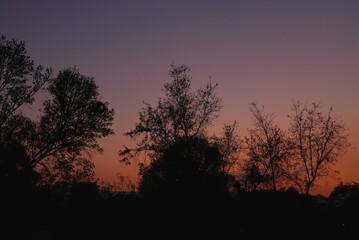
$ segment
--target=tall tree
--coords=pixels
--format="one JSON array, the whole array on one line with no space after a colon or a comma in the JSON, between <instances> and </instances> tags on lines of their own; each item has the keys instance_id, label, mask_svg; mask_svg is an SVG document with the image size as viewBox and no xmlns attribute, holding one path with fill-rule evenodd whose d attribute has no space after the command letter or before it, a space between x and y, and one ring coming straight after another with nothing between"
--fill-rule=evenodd
<instances>
[{"instance_id":1,"label":"tall tree","mask_svg":"<svg viewBox=\"0 0 359 240\"><path fill-rule=\"evenodd\" d=\"M134 129L125 134L131 138L142 137L135 148L131 149L125 146L123 150L120 151L121 161L130 164L136 153L142 152L146 152L152 156L163 152L168 146L173 144L177 139L182 138L187 139L200 136L204 134L206 129L216 117L221 108L221 99L216 96L215 91L217 84L213 85L209 82L204 88L200 88L195 92L191 91L191 78L189 75L190 70L186 65L178 66L172 65L169 74L172 79L171 82L164 84L162 91L164 92L165 96L159 99L157 106L153 106L145 102L145 107L139 114L139 120Z\"/></svg>"},{"instance_id":2,"label":"tall tree","mask_svg":"<svg viewBox=\"0 0 359 240\"><path fill-rule=\"evenodd\" d=\"M34 100L34 95L50 80L52 71L48 68L44 71L42 65L35 66L34 62L27 54L24 41L6 40L6 36L1 36L0 41L0 129L4 129L6 123L16 112L20 107L26 104L32 104Z\"/></svg>"},{"instance_id":3,"label":"tall tree","mask_svg":"<svg viewBox=\"0 0 359 240\"><path fill-rule=\"evenodd\" d=\"M93 163L84 154L94 150L102 151L96 139L114 134L111 128L114 113L113 109L109 109L107 102L102 102L99 97L98 88L93 78L81 75L77 69L65 69L59 72L55 80L51 76L51 69L44 70L42 66L36 66L27 54L24 42L15 40L8 41L3 35L0 40L0 147L5 154L0 158L0 173L4 176L16 169L20 169L24 172L32 173L35 168L48 176L55 175L64 179L90 179L93 175ZM42 89L46 89L50 95L49 99L44 102L39 123L23 115L17 110L23 106L34 102L34 95ZM17 155L13 158L9 154L14 149L22 149L27 156ZM20 159L16 156L24 156ZM9 169L4 168L9 165Z\"/></svg>"},{"instance_id":4,"label":"tall tree","mask_svg":"<svg viewBox=\"0 0 359 240\"><path fill-rule=\"evenodd\" d=\"M293 143L294 141L295 159L298 168L297 171L299 173L295 179L303 192L308 194L317 180L333 173L332 166L336 163L337 159L345 153L350 144L348 140L348 135L347 130L339 117L332 115L332 109L331 107L327 113L322 112L320 104L316 103L312 103L311 107L303 106L301 101L293 102L293 115L290 116L291 122L290 130Z\"/></svg>"},{"instance_id":5,"label":"tall tree","mask_svg":"<svg viewBox=\"0 0 359 240\"><path fill-rule=\"evenodd\" d=\"M290 153L291 145L286 136L284 131L282 130L274 123L273 114L269 114L264 111L264 107L259 107L255 101L250 102L250 108L254 121L254 128L249 130L249 136L245 138L245 147L247 151L248 157L244 165L245 175L243 175L257 181L252 183L254 191L260 184L269 185L273 190L277 190L278 187L283 179L286 162Z\"/></svg>"},{"instance_id":6,"label":"tall tree","mask_svg":"<svg viewBox=\"0 0 359 240\"><path fill-rule=\"evenodd\" d=\"M63 164L67 164L67 169L77 169L68 164L82 165L78 161L84 159L83 163L89 163L87 159L82 157L83 153L102 150L97 142L98 138L105 137L114 133L111 127L114 116L114 110L108 107L109 103L100 101L98 87L93 78L82 75L76 68L69 68L60 71L55 79L49 85L48 90L50 94L50 98L44 102L44 106L42 110L42 115L40 121L37 125L36 135L33 142L29 145L32 168L39 167L45 169L50 167L51 165L58 169L65 169ZM77 157L77 161L73 161Z\"/></svg>"},{"instance_id":7,"label":"tall tree","mask_svg":"<svg viewBox=\"0 0 359 240\"><path fill-rule=\"evenodd\" d=\"M35 125L33 121L23 115L19 110L26 105L31 105L34 101L35 94L45 87L45 84L50 81L52 71L48 67L45 71L41 65L35 66L34 62L27 54L24 41L7 40L5 36L1 36L0 41L0 176L2 184L14 186L15 183L19 183L15 188L19 189L19 186L23 186L35 182L36 178L36 174L30 166L30 160L27 154L27 150L20 142L28 142L30 137L34 134Z\"/></svg>"}]
</instances>

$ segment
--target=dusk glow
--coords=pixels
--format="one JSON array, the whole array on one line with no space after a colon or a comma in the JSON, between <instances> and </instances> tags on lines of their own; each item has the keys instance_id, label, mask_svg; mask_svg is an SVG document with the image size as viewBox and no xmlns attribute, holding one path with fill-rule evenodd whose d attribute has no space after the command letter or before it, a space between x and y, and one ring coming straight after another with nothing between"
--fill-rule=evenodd
<instances>
[{"instance_id":1,"label":"dusk glow","mask_svg":"<svg viewBox=\"0 0 359 240\"><path fill-rule=\"evenodd\" d=\"M53 68L55 75L64 68L76 66L81 74L94 77L103 101L107 101L115 111L113 126L116 135L101 139L99 143L105 152L93 156L97 178L110 182L117 181L117 174L128 176L135 184L137 180L137 165L127 166L119 162L119 150L125 145L135 144L124 133L132 129L138 120L138 113L144 106L144 101L155 105L162 94L163 84L171 80L168 74L171 64L190 66L193 89L201 88L211 79L212 83L218 82L217 95L222 98L223 107L213 125L209 130L209 135L218 134L225 123L231 124L236 120L239 126L239 136L244 137L253 123L249 110L249 103L253 98L269 112L274 112L276 123L285 130L290 126L287 115L291 114L292 101L300 100L304 103L320 102L325 112L332 106L335 115L339 115L349 131L351 147L345 156L338 161L336 167L340 172L341 182L359 181L359 95L359 1L177 1L6 1L0 1L0 34L12 39L25 41L28 54L38 64ZM339 182L330 178L321 180L321 185L312 192L328 195ZM22 110L34 118L38 118L38 110L45 96L39 92L36 104Z\"/></svg>"}]
</instances>

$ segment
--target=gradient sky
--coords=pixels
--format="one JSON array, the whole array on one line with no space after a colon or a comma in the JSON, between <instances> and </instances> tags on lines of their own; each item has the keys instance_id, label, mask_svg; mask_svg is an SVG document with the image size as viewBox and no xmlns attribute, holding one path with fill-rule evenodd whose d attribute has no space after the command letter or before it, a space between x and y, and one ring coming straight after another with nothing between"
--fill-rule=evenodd
<instances>
[{"instance_id":1,"label":"gradient sky","mask_svg":"<svg viewBox=\"0 0 359 240\"><path fill-rule=\"evenodd\" d=\"M339 115L350 130L352 147L347 155L336 164L343 182L359 181L359 95L359 1L293 1L158 1L29 1L1 0L0 5L0 33L11 39L25 40L29 54L37 64L52 67L56 73L63 68L77 66L82 74L94 77L100 88L102 100L110 102L116 113L114 124L116 135L99 141L106 152L94 157L98 178L113 182L117 173L128 175L136 182L135 168L118 164L118 150L130 140L122 134L134 126L144 101L155 104L161 93L161 86L169 80L168 71L171 63L188 65L192 69L193 85L195 89L202 86L211 78L213 82L219 82L218 94L223 100L223 109L210 132L218 132L224 124L237 120L240 126L240 135L245 136L252 123L248 108L249 98L254 98L270 112L275 112L277 123L285 129L288 125L288 118L292 99L298 99L308 103L319 100L326 109L333 105L335 115ZM315 190L326 195L332 189L334 184L330 179Z\"/></svg>"}]
</instances>

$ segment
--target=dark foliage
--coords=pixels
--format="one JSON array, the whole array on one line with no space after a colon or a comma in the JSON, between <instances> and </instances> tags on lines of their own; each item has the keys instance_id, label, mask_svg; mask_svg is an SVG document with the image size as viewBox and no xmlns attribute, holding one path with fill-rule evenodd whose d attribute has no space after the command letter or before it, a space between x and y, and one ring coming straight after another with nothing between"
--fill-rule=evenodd
<instances>
[{"instance_id":1,"label":"dark foliage","mask_svg":"<svg viewBox=\"0 0 359 240\"><path fill-rule=\"evenodd\" d=\"M330 167L349 145L345 128L339 118L318 111L319 105L313 103L313 108L302 107L299 102L294 104L290 140L274 122L272 117L252 103L252 110L256 123L245 143L250 159L241 166L245 171L246 183L237 179L237 192L230 192L228 183L234 179L230 171L236 163L241 142L235 132L236 124L225 126L223 138L210 138L206 136L206 128L212 123L221 107L221 99L215 95L216 85L210 83L195 92L191 92L191 80L188 66L172 66L169 74L173 81L162 86L165 97L159 99L158 105L154 107L146 103L134 128L126 134L132 138L137 137L141 138L134 149L124 148L120 153L123 162L130 163L137 152L145 152L151 159L148 165L140 164L140 193L132 193L101 191L93 180L95 167L89 158L92 151L102 151L97 140L115 133L111 128L114 113L107 102L101 101L94 79L80 74L77 68L64 69L52 80L49 68L44 73L41 66L35 67L33 61L27 56L24 42L8 41L2 36L0 42L0 187L1 193L0 204L5 210L2 215L2 234L13 239L81 239L92 238L107 239L114 236L146 237L159 236L170 238L176 236L204 238L211 236L249 238L269 237L304 238L340 238L352 236L359 227L358 220L359 183L339 185L328 198L310 196L310 189L318 178L329 175ZM50 97L44 102L39 122L34 121L16 111L22 106L33 103L35 93L46 88ZM292 182L305 194L299 194L296 190L277 191L282 186L283 177ZM273 191L259 190L268 189L267 184Z\"/></svg>"},{"instance_id":2,"label":"dark foliage","mask_svg":"<svg viewBox=\"0 0 359 240\"><path fill-rule=\"evenodd\" d=\"M94 79L80 74L78 70L74 69L67 69L60 71L58 75L50 84L48 88L51 98L44 102L43 114L38 125L38 136L35 141L33 153L31 157L32 167L36 167L41 162L45 160L49 160L53 162L70 159L80 155L84 151L96 150L102 151L97 142L98 138L105 137L114 133L111 127L114 116L114 110L109 108L107 102L102 102L99 98L98 87L95 83Z\"/></svg>"},{"instance_id":3,"label":"dark foliage","mask_svg":"<svg viewBox=\"0 0 359 240\"><path fill-rule=\"evenodd\" d=\"M80 74L78 69L74 68L65 69L59 72L56 78L52 78L51 68L44 71L42 65L36 66L28 55L23 41L7 40L3 35L0 40L0 142L1 152L0 177L10 179L16 176L20 179L29 178L24 176L36 175L35 171L41 174L37 176L41 184L52 183L58 181L79 182L92 181L94 177L94 165L91 159L91 153L102 150L97 141L100 138L108 136L114 133L111 127L114 116L114 110L109 108L109 103L101 101L96 83L93 78ZM49 97L43 104L41 111L40 121L35 121L23 115L19 108L30 105L35 101L35 94L41 90L46 90ZM35 178L28 179L32 184Z\"/></svg>"},{"instance_id":4,"label":"dark foliage","mask_svg":"<svg viewBox=\"0 0 359 240\"><path fill-rule=\"evenodd\" d=\"M353 233L359 229L359 222L358 218L359 212L359 183L355 182L346 184L340 183L329 196L329 199L333 205L337 210L338 214L338 218L340 219L343 229L347 232Z\"/></svg>"},{"instance_id":5,"label":"dark foliage","mask_svg":"<svg viewBox=\"0 0 359 240\"><path fill-rule=\"evenodd\" d=\"M17 232L12 232L13 238L22 239L33 238L39 235L46 236L46 239L81 238L104 238L125 236L138 237L173 237L174 235L184 237L205 237L214 236L244 238L274 237L279 238L344 238L353 236L358 226L358 221L346 214L358 205L347 205L347 209L332 205L330 199L299 194L295 191L263 191L241 192L220 200L206 199L186 201L179 199L149 199L137 194L114 193L109 195L99 192L93 184L72 185L69 196L67 191L56 195L58 202L54 201L54 192L44 188L34 191L31 198L20 201L16 208L10 208L13 214L7 214L7 220L4 226L11 224L17 228ZM30 205L25 203L37 198L36 204Z\"/></svg>"},{"instance_id":6,"label":"dark foliage","mask_svg":"<svg viewBox=\"0 0 359 240\"><path fill-rule=\"evenodd\" d=\"M191 198L204 197L218 197L223 196L227 192L226 185L226 174L222 172L221 159L221 155L218 149L210 144L207 140L202 138L193 137L188 139L183 138L179 138L174 144L170 145L158 159L152 161L149 166L142 166L140 170L141 181L140 184L140 192L146 196L157 197Z\"/></svg>"},{"instance_id":7,"label":"dark foliage","mask_svg":"<svg viewBox=\"0 0 359 240\"><path fill-rule=\"evenodd\" d=\"M7 122L15 113L17 109L24 105L33 103L35 94L50 80L51 74L51 69L47 69L43 73L43 67L40 65L36 67L33 61L27 54L24 41L6 40L6 36L1 36L0 41L0 127L4 128Z\"/></svg>"},{"instance_id":8,"label":"dark foliage","mask_svg":"<svg viewBox=\"0 0 359 240\"><path fill-rule=\"evenodd\" d=\"M121 157L121 161L127 164L131 164L138 153L144 153L151 157L156 157L157 154L161 154L167 147L177 141L178 138L200 137L204 135L206 129L216 117L221 108L221 99L217 97L215 91L217 84L213 85L209 82L203 87L194 92L191 88L190 68L184 65L179 66L171 65L171 69L169 72L172 81L163 85L162 90L165 96L163 98L159 98L157 107L145 102L145 106L139 114L139 121L135 124L135 128L125 134L132 138L140 138L135 148L129 148L125 146L119 153Z\"/></svg>"},{"instance_id":9,"label":"dark foliage","mask_svg":"<svg viewBox=\"0 0 359 240\"><path fill-rule=\"evenodd\" d=\"M3 194L7 194L11 192L11 194L17 194L27 190L35 186L38 179L38 174L31 168L30 163L30 159L26 152L26 149L20 144L16 142L8 142L6 143L0 143L0 186Z\"/></svg>"}]
</instances>

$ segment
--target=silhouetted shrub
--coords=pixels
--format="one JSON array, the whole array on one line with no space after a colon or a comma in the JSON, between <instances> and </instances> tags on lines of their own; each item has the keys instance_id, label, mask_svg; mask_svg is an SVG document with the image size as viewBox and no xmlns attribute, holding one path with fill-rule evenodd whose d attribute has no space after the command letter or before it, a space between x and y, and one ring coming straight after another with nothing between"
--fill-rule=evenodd
<instances>
[{"instance_id":1,"label":"silhouetted shrub","mask_svg":"<svg viewBox=\"0 0 359 240\"><path fill-rule=\"evenodd\" d=\"M358 218L359 212L359 183L353 182L352 184L348 183L346 184L340 183L329 196L329 200L336 209L337 218L341 227L343 232L347 235L351 235L355 233L359 227L359 222Z\"/></svg>"},{"instance_id":2,"label":"silhouetted shrub","mask_svg":"<svg viewBox=\"0 0 359 240\"><path fill-rule=\"evenodd\" d=\"M32 189L35 185L38 178L38 174L31 168L29 156L27 155L26 150L22 145L13 141L8 143L0 143L0 186L2 187L2 191L8 192L8 194L18 194L25 191Z\"/></svg>"},{"instance_id":3,"label":"silhouetted shrub","mask_svg":"<svg viewBox=\"0 0 359 240\"><path fill-rule=\"evenodd\" d=\"M140 188L141 193L148 197L157 197L194 198L205 196L210 198L213 197L223 196L226 192L226 177L221 170L220 162L221 156L217 148L211 145L206 139L194 137L189 139L179 138L173 145L169 146L159 158L151 162L149 166L142 167L140 173L141 177Z\"/></svg>"}]
</instances>

